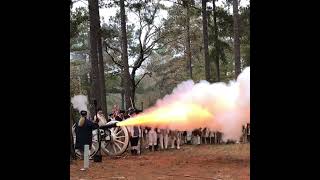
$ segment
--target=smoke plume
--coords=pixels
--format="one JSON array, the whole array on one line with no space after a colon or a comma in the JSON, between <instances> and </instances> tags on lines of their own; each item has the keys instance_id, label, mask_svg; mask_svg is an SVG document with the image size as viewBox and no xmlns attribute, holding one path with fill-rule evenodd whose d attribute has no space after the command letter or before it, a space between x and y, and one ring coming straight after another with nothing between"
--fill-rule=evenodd
<instances>
[{"instance_id":1,"label":"smoke plume","mask_svg":"<svg viewBox=\"0 0 320 180\"><path fill-rule=\"evenodd\" d=\"M88 111L87 104L88 106L88 100L87 96L83 95L77 95L71 98L71 102L73 106L73 108L78 110L79 112L83 110Z\"/></svg>"},{"instance_id":2,"label":"smoke plume","mask_svg":"<svg viewBox=\"0 0 320 180\"><path fill-rule=\"evenodd\" d=\"M118 126L127 125L142 125L161 128L168 128L174 130L192 130L196 128L202 128L207 127L211 130L223 132L223 139L229 139L238 140L242 133L242 125L250 122L250 67L246 67L238 77L236 81L231 81L227 84L222 82L210 84L208 81L200 81L199 83L195 83L191 80L183 82L176 87L170 95L166 95L163 99L157 101L156 105L137 116L117 124Z\"/></svg>"}]
</instances>

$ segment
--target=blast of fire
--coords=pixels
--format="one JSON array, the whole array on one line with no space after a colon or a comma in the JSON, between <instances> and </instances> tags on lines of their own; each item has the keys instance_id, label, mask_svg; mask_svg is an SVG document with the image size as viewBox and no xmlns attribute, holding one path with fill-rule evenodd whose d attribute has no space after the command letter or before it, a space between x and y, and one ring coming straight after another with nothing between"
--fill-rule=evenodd
<instances>
[{"instance_id":1,"label":"blast of fire","mask_svg":"<svg viewBox=\"0 0 320 180\"><path fill-rule=\"evenodd\" d=\"M241 126L246 123L250 123L250 67L247 67L238 77L237 81L232 81L228 84L224 83L215 83L211 84L206 81L202 81L196 84L191 80L183 82L174 89L171 95L165 96L162 100L158 100L155 106L136 116L121 122L117 123L117 126L123 126L136 125L147 126L157 128L167 128L173 130L179 130L181 131L207 127L214 131L219 131L223 133L223 138L237 140L240 138L242 131Z\"/></svg>"},{"instance_id":2,"label":"blast of fire","mask_svg":"<svg viewBox=\"0 0 320 180\"><path fill-rule=\"evenodd\" d=\"M141 115L128 119L128 120L117 123L117 126L121 126L140 125L153 127L164 128L184 130L193 130L191 129L194 125L194 119L198 119L197 124L200 127L209 124L213 116L211 113L206 110L195 104L184 104L177 102L162 108L158 108L148 113L144 113Z\"/></svg>"}]
</instances>

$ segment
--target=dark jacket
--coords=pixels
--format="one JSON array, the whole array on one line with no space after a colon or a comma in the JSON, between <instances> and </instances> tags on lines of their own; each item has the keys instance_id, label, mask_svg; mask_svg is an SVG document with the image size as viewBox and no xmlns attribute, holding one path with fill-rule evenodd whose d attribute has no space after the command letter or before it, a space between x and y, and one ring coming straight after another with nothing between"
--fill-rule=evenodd
<instances>
[{"instance_id":1,"label":"dark jacket","mask_svg":"<svg viewBox=\"0 0 320 180\"><path fill-rule=\"evenodd\" d=\"M98 128L98 124L91 121L87 119L86 118L84 125L81 127L78 126L78 123L76 123L75 131L76 135L76 140L75 149L79 149L82 150L84 149L84 145L88 144L90 149L91 149L92 139L92 131Z\"/></svg>"}]
</instances>

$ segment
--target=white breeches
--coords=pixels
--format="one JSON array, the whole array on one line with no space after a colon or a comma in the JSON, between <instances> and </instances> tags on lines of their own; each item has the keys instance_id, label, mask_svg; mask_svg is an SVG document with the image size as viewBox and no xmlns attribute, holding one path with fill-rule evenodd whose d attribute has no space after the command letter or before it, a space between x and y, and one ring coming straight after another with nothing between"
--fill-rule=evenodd
<instances>
[{"instance_id":1,"label":"white breeches","mask_svg":"<svg viewBox=\"0 0 320 180\"><path fill-rule=\"evenodd\" d=\"M148 134L148 138L149 136L148 141L150 146L155 145L157 145L157 134L154 130L150 130Z\"/></svg>"}]
</instances>

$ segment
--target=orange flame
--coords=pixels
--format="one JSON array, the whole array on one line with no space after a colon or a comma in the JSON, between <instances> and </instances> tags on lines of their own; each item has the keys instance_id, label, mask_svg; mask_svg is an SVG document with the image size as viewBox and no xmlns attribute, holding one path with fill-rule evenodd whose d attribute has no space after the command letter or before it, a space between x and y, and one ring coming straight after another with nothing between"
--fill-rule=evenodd
<instances>
[{"instance_id":1,"label":"orange flame","mask_svg":"<svg viewBox=\"0 0 320 180\"><path fill-rule=\"evenodd\" d=\"M117 126L121 126L140 125L152 127L165 128L180 130L190 130L194 128L195 121L197 121L197 127L205 127L211 120L212 122L213 115L205 109L197 105L193 104L186 104L177 102L169 105L165 107L160 107L141 114L121 122L117 123Z\"/></svg>"}]
</instances>

